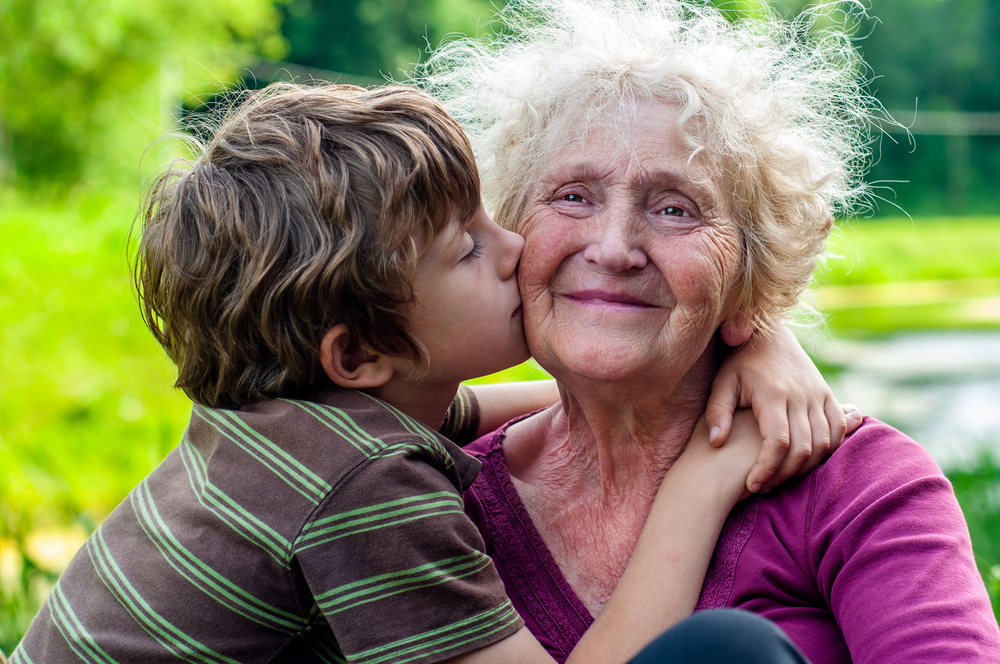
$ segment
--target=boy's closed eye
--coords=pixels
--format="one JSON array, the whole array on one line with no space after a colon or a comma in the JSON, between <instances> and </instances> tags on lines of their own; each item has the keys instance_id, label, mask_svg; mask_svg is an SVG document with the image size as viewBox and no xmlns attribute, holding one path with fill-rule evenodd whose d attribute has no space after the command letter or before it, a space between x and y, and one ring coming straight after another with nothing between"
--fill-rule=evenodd
<instances>
[{"instance_id":1,"label":"boy's closed eye","mask_svg":"<svg viewBox=\"0 0 1000 664\"><path fill-rule=\"evenodd\" d=\"M471 246L467 252L462 258L462 260L478 258L482 255L483 245L470 236L471 242L472 242Z\"/></svg>"}]
</instances>

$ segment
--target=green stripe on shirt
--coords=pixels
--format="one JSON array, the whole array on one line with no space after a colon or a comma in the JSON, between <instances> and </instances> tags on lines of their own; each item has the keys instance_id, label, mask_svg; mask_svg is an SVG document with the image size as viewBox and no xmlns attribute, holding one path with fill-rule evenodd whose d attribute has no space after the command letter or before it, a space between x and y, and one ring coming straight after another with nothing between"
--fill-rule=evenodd
<instances>
[{"instance_id":1,"label":"green stripe on shirt","mask_svg":"<svg viewBox=\"0 0 1000 664\"><path fill-rule=\"evenodd\" d=\"M294 545L296 554L313 547L339 539L370 531L393 527L421 519L448 514L464 514L461 499L450 492L446 498L439 498L408 507L357 518L339 523L327 524L323 527L306 529Z\"/></svg>"},{"instance_id":2,"label":"green stripe on shirt","mask_svg":"<svg viewBox=\"0 0 1000 664\"><path fill-rule=\"evenodd\" d=\"M302 464L280 447L247 425L234 412L201 407L196 404L192 411L227 438L255 458L292 488L315 504L330 491L331 487L325 481Z\"/></svg>"},{"instance_id":3,"label":"green stripe on shirt","mask_svg":"<svg viewBox=\"0 0 1000 664\"><path fill-rule=\"evenodd\" d=\"M290 568L291 542L285 538L218 488L209 480L205 462L199 451L184 434L180 445L179 454L186 470L191 487L200 504L222 521L231 529L269 554L277 563L286 568Z\"/></svg>"},{"instance_id":4,"label":"green stripe on shirt","mask_svg":"<svg viewBox=\"0 0 1000 664\"><path fill-rule=\"evenodd\" d=\"M467 619L359 653L351 658L352 663L379 664L390 660L399 664L457 648L468 643L505 629L519 619L509 600L502 605Z\"/></svg>"},{"instance_id":5,"label":"green stripe on shirt","mask_svg":"<svg viewBox=\"0 0 1000 664\"><path fill-rule=\"evenodd\" d=\"M49 596L48 603L53 622L73 651L85 662L93 662L101 664L117 664L116 660L100 647L86 629L73 609L58 583Z\"/></svg>"},{"instance_id":6,"label":"green stripe on shirt","mask_svg":"<svg viewBox=\"0 0 1000 664\"><path fill-rule=\"evenodd\" d=\"M176 656L193 664L207 662L226 664L239 664L236 660L218 653L190 636L161 616L135 588L113 558L100 527L88 541L87 549L98 576L115 598L140 626L165 648Z\"/></svg>"},{"instance_id":7,"label":"green stripe on shirt","mask_svg":"<svg viewBox=\"0 0 1000 664\"><path fill-rule=\"evenodd\" d=\"M134 513L140 525L168 563L191 584L226 608L248 619L270 628L291 634L300 631L307 624L303 618L279 609L256 597L243 589L202 561L189 550L175 537L157 509L148 481L144 480L132 493L130 497Z\"/></svg>"},{"instance_id":8,"label":"green stripe on shirt","mask_svg":"<svg viewBox=\"0 0 1000 664\"><path fill-rule=\"evenodd\" d=\"M367 458L375 456L384 446L384 442L378 438L373 436L359 426L350 416L347 412L341 409L312 402L283 399L281 400L298 407L314 418L348 442Z\"/></svg>"},{"instance_id":9,"label":"green stripe on shirt","mask_svg":"<svg viewBox=\"0 0 1000 664\"><path fill-rule=\"evenodd\" d=\"M334 614L366 603L380 600L409 591L439 585L478 573L490 565L492 560L482 552L474 551L467 555L426 564L405 570L373 576L343 585L315 596L319 606L328 614Z\"/></svg>"}]
</instances>

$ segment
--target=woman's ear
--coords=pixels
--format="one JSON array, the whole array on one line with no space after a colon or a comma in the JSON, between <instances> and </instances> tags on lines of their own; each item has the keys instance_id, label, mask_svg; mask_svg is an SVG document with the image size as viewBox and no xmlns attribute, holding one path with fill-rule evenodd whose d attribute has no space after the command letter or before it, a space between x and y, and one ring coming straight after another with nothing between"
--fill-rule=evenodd
<instances>
[{"instance_id":1,"label":"woman's ear","mask_svg":"<svg viewBox=\"0 0 1000 664\"><path fill-rule=\"evenodd\" d=\"M728 346L735 347L741 346L749 340L755 329L754 325L745 319L743 315L737 310L727 318L723 323L721 327L721 335L722 339Z\"/></svg>"},{"instance_id":2,"label":"woman's ear","mask_svg":"<svg viewBox=\"0 0 1000 664\"><path fill-rule=\"evenodd\" d=\"M387 383L394 373L394 365L390 358L370 351L362 347L351 353L346 352L350 339L350 334L345 324L339 324L330 328L323 336L320 347L320 362L327 376L338 386L351 389L360 389L378 387Z\"/></svg>"}]
</instances>

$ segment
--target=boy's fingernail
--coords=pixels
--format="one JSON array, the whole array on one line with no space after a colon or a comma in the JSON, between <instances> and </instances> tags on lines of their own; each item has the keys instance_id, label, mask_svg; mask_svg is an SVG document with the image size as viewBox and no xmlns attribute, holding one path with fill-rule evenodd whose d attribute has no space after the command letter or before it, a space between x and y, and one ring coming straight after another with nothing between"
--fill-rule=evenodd
<instances>
[{"instance_id":1,"label":"boy's fingernail","mask_svg":"<svg viewBox=\"0 0 1000 664\"><path fill-rule=\"evenodd\" d=\"M847 418L853 421L858 422L862 420L862 415L858 410L854 410L847 414Z\"/></svg>"},{"instance_id":2,"label":"boy's fingernail","mask_svg":"<svg viewBox=\"0 0 1000 664\"><path fill-rule=\"evenodd\" d=\"M771 488L765 488L761 490L760 493L765 494L767 494L771 492Z\"/></svg>"},{"instance_id":3,"label":"boy's fingernail","mask_svg":"<svg viewBox=\"0 0 1000 664\"><path fill-rule=\"evenodd\" d=\"M714 442L721 432L720 426L714 426L710 429L709 436L709 441L710 443Z\"/></svg>"},{"instance_id":4,"label":"boy's fingernail","mask_svg":"<svg viewBox=\"0 0 1000 664\"><path fill-rule=\"evenodd\" d=\"M751 491L755 493L760 491L761 489L762 484L758 482L755 483L751 485Z\"/></svg>"}]
</instances>

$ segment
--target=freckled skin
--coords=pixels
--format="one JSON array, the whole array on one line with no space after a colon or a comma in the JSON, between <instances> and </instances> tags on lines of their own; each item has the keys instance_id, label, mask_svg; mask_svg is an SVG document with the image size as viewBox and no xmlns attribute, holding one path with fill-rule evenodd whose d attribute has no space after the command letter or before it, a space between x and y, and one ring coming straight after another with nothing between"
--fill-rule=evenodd
<instances>
[{"instance_id":1,"label":"freckled skin","mask_svg":"<svg viewBox=\"0 0 1000 664\"><path fill-rule=\"evenodd\" d=\"M688 162L690 151L678 137L676 107L651 103L638 106L629 143L623 146L619 133L599 128L557 155L544 170L535 194L527 203L522 227L525 243L519 274L528 346L534 358L560 381L563 400L555 408L510 427L504 453L513 480L537 528L575 592L595 616L603 607L628 563L662 477L683 450L707 399L712 373L710 350L714 333L730 313L729 290L741 265L740 231L721 202L725 199L710 179Z\"/></svg>"},{"instance_id":2,"label":"freckled skin","mask_svg":"<svg viewBox=\"0 0 1000 664\"><path fill-rule=\"evenodd\" d=\"M677 110L662 104L640 105L634 125L633 149L622 149L615 133L599 129L554 159L525 212L522 232L526 240L519 281L525 308L525 325L530 351L556 378L584 377L602 381L634 380L656 363L665 367L667 373L680 377L701 353L725 314L727 290L739 267L740 239L736 224L724 213L714 186L686 162L689 152L674 131ZM608 290L641 300L646 306L640 308L583 303L572 294L589 290Z\"/></svg>"}]
</instances>

